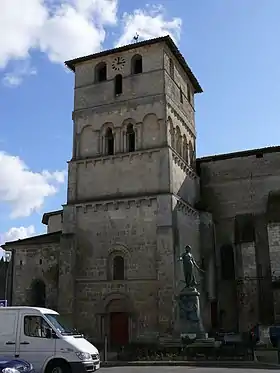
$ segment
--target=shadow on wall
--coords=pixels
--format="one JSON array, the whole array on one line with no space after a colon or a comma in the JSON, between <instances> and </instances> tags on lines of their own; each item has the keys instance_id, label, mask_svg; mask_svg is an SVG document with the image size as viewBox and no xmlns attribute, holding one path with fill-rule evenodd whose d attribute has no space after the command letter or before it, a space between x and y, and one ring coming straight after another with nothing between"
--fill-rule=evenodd
<instances>
[{"instance_id":1,"label":"shadow on wall","mask_svg":"<svg viewBox=\"0 0 280 373\"><path fill-rule=\"evenodd\" d=\"M172 152L173 163L172 172L172 187L174 195L172 202L172 224L174 245L175 267L175 271L177 292L181 290L183 285L181 282L183 275L181 265L176 260L183 251L186 245L190 245L194 256L200 267L206 271L205 275L200 277L197 273L198 288L201 294L201 314L204 326L207 332L211 331L213 327L218 327L219 320L218 311L217 302L215 298L215 283L211 276L215 277L215 259L214 236L211 214L206 214L200 200L200 188L199 179L195 172L195 161L189 157L184 158L177 152ZM191 148L191 153L194 158L196 157Z\"/></svg>"},{"instance_id":2,"label":"shadow on wall","mask_svg":"<svg viewBox=\"0 0 280 373\"><path fill-rule=\"evenodd\" d=\"M46 305L46 287L44 281L40 279L36 279L32 281L32 282L30 290L30 305L36 307L45 307Z\"/></svg>"}]
</instances>

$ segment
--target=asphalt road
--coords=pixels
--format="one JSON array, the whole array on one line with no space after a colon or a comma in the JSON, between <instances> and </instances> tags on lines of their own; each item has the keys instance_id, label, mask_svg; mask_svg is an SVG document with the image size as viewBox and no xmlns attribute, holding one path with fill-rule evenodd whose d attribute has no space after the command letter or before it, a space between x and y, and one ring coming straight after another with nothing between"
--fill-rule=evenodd
<instances>
[{"instance_id":1,"label":"asphalt road","mask_svg":"<svg viewBox=\"0 0 280 373\"><path fill-rule=\"evenodd\" d=\"M125 366L127 367L114 367L102 368L98 371L101 373L160 373L217 373L241 373L245 372L252 373L267 373L273 371L269 369L259 369L237 368L217 368L213 367L209 368L205 367L190 367L186 366L182 367L176 366L162 366L154 367L150 366L142 367L131 367Z\"/></svg>"}]
</instances>

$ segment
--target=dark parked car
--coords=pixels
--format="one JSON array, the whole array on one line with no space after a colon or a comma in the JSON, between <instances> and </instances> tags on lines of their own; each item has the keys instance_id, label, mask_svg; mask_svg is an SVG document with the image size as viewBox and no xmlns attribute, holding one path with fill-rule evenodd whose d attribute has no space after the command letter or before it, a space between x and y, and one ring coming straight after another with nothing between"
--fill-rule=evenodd
<instances>
[{"instance_id":1,"label":"dark parked car","mask_svg":"<svg viewBox=\"0 0 280 373\"><path fill-rule=\"evenodd\" d=\"M8 358L0 357L0 372L5 373L35 373L32 364L31 364L24 360L14 359L12 360Z\"/></svg>"}]
</instances>

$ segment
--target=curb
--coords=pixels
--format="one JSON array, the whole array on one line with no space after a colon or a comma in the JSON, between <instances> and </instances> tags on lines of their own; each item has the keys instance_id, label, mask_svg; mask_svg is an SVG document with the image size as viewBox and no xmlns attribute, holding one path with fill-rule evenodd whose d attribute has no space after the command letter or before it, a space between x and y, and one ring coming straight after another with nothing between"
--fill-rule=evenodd
<instances>
[{"instance_id":1,"label":"curb","mask_svg":"<svg viewBox=\"0 0 280 373\"><path fill-rule=\"evenodd\" d=\"M251 361L253 362L225 361L109 361L107 362L101 362L101 367L122 367L129 366L133 367L162 366L178 366L201 367L213 367L234 368L255 369L280 370L280 365L267 363L257 362Z\"/></svg>"}]
</instances>

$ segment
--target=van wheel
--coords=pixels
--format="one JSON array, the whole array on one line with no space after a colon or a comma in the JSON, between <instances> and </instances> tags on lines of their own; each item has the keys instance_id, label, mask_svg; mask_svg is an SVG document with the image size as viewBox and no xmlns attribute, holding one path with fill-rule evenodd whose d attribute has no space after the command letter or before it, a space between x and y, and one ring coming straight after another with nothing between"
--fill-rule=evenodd
<instances>
[{"instance_id":1,"label":"van wheel","mask_svg":"<svg viewBox=\"0 0 280 373\"><path fill-rule=\"evenodd\" d=\"M71 371L70 367L67 362L66 362L61 359L57 360L54 360L49 363L46 368L45 373L71 373Z\"/></svg>"}]
</instances>

